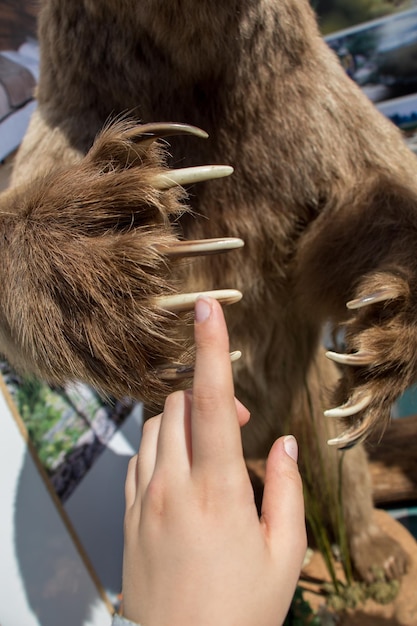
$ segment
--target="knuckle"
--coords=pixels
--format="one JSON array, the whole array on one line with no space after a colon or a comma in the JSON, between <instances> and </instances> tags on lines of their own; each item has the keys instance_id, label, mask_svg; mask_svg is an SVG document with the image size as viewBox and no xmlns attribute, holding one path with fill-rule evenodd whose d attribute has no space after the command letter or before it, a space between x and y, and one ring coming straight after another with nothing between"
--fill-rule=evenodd
<instances>
[{"instance_id":1,"label":"knuckle","mask_svg":"<svg viewBox=\"0 0 417 626\"><path fill-rule=\"evenodd\" d=\"M175 391L168 395L165 401L164 408L164 412L168 412L170 410L182 405L184 402L184 392L182 391Z\"/></svg>"},{"instance_id":2,"label":"knuckle","mask_svg":"<svg viewBox=\"0 0 417 626\"><path fill-rule=\"evenodd\" d=\"M202 410L213 410L213 405L219 402L219 391L213 385L208 384L203 387L201 387L194 389L193 396L193 404L197 406Z\"/></svg>"},{"instance_id":3,"label":"knuckle","mask_svg":"<svg viewBox=\"0 0 417 626\"><path fill-rule=\"evenodd\" d=\"M161 414L160 414L146 420L143 425L142 430L143 435L151 433L154 429L158 427L161 419Z\"/></svg>"}]
</instances>

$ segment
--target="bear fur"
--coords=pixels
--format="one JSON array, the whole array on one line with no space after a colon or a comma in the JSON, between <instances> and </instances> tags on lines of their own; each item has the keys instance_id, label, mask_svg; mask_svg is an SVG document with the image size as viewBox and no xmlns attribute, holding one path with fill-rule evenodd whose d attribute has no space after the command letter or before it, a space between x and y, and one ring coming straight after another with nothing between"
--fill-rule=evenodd
<instances>
[{"instance_id":1,"label":"bear fur","mask_svg":"<svg viewBox=\"0 0 417 626\"><path fill-rule=\"evenodd\" d=\"M159 378L159 364L192 362L186 319L159 309L156 298L166 293L231 288L242 290L244 298L226 310L232 346L244 354L235 366L236 394L250 410L253 417L243 431L246 458L264 458L276 436L289 431L299 437L305 480L316 489L316 498L330 526L334 528L340 453L325 442L340 431L340 424L322 412L336 404L349 407L367 398L366 407L347 420L354 425L342 442L353 443L388 418L392 401L415 379L417 368L417 159L406 147L398 130L375 109L344 71L321 37L308 0L141 0L43 0L40 17L41 71L37 94L38 106L16 160L11 187L1 198L2 294L0 301L0 347L14 366L57 383L79 377L105 392L159 402L170 386ZM343 506L349 546L356 572L369 579L373 565L383 567L390 578L405 573L408 556L372 522L371 488L364 448L360 444L345 453L342 481ZM168 165L231 164L235 172L230 178L202 183L189 189L188 206L177 189L155 190L155 179ZM245 241L244 250L189 260L164 257L161 248L168 241L237 236ZM126 114L143 124L156 121L185 122L207 130L210 139L180 136L170 140L170 157L162 145L146 141L140 127L126 121ZM362 363L340 369L323 355L322 330L328 321L346 326L346 352L361 355Z\"/></svg>"}]
</instances>

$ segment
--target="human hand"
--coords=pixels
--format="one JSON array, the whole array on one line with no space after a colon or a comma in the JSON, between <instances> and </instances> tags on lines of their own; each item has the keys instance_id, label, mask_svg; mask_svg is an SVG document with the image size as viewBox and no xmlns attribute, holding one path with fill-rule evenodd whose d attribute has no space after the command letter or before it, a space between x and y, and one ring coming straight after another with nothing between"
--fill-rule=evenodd
<instances>
[{"instance_id":1,"label":"human hand","mask_svg":"<svg viewBox=\"0 0 417 626\"><path fill-rule=\"evenodd\" d=\"M192 392L176 392L167 397L163 413L145 422L139 454L130 461L126 483L125 546L123 572L124 617L147 626L277 626L284 620L296 586L306 548L302 485L296 462L297 446L293 437L281 438L274 443L268 457L261 519L257 514L253 492L244 461L239 426L250 417L243 406L235 402L226 325L220 305L213 299L199 299L196 304L195 319L196 361Z\"/></svg>"}]
</instances>

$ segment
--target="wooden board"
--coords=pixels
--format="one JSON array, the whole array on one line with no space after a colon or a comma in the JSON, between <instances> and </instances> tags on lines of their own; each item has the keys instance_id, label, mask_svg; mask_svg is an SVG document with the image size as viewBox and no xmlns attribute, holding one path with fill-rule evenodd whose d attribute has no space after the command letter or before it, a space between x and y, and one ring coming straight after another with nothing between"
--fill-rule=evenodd
<instances>
[{"instance_id":1,"label":"wooden board","mask_svg":"<svg viewBox=\"0 0 417 626\"><path fill-rule=\"evenodd\" d=\"M409 570L402 580L398 595L392 602L386 605L378 604L371 600L367 600L365 604L361 604L354 610L349 610L345 613L338 615L337 626L417 626L417 595L416 590L417 568L417 543L410 533L397 521L391 518L389 514L381 510L374 510L375 523L379 525L387 534L400 543L404 550L409 554L411 561ZM323 618L323 624L334 624L330 617L335 615L332 611L324 609L325 597L320 590L324 582L329 582L330 578L322 557L318 552L314 552L308 564L303 568L300 585L306 590L304 596L314 610L318 610L322 606L322 613L327 614L327 621ZM339 563L335 563L336 574L339 580L345 580Z\"/></svg>"},{"instance_id":2,"label":"wooden board","mask_svg":"<svg viewBox=\"0 0 417 626\"><path fill-rule=\"evenodd\" d=\"M367 444L374 494L374 499L377 504L391 504L397 502L417 501L417 415L392 420L384 434L382 440Z\"/></svg>"}]
</instances>

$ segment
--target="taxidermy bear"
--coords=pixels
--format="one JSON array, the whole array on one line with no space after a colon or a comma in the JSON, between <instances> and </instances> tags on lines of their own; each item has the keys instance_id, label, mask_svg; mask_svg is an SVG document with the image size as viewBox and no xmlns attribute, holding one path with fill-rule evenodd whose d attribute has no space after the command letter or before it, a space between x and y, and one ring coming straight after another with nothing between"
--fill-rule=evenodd
<instances>
[{"instance_id":1,"label":"taxidermy bear","mask_svg":"<svg viewBox=\"0 0 417 626\"><path fill-rule=\"evenodd\" d=\"M40 17L41 73L37 96L39 104L17 158L11 188L1 197L1 251L0 348L18 369L33 372L54 383L77 377L116 397L127 394L155 403L193 371L186 308L174 294L231 288L217 296L234 301L242 290L243 300L226 310L233 348L243 351L236 368L236 393L253 415L243 434L246 457L265 457L274 438L290 429L300 440L305 471L330 525L334 522L331 493L337 491L339 452L326 442L348 446L362 439L371 428L387 419L393 400L415 379L417 368L417 162L392 124L380 115L345 73L320 36L314 15L307 0L142 0L44 0ZM361 444L346 452L343 470L343 504L350 551L357 573L369 579L373 565L383 567L388 576L401 576L407 568L407 556L372 521L371 485ZM231 164L234 176L192 186L188 210L180 184L229 173L227 168L174 171L166 167L167 152L159 138L177 133L170 146L173 165ZM346 324L346 354L330 353L327 359L321 345L322 328L327 321ZM240 244L225 237L242 238L246 247L223 255L191 256ZM335 418L346 418L349 429L340 437ZM127 110L145 126L125 121ZM181 121L207 131L210 139L194 127L180 126Z\"/></svg>"}]
</instances>

